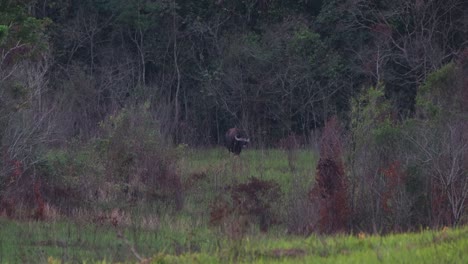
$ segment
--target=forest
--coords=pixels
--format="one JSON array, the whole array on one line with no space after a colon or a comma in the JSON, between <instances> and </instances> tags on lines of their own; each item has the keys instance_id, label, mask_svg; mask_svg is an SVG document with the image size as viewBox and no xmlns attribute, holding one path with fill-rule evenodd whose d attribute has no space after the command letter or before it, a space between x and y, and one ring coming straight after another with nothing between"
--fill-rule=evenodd
<instances>
[{"instance_id":1,"label":"forest","mask_svg":"<svg viewBox=\"0 0 468 264\"><path fill-rule=\"evenodd\" d=\"M307 237L316 234L383 234L463 226L468 220L468 1L461 0L152 0L0 0L0 218L16 221L63 221L67 219L114 227L120 239L131 245L124 232L128 227L152 228L163 232L171 222L184 221L195 227L169 248L169 252L204 251L202 244L188 239L211 231L238 242L249 235L274 232ZM248 147L239 155L232 155L224 146L225 132L234 127L241 129L249 136ZM138 256L134 247L130 246L130 255ZM147 254L153 254L161 248L152 248ZM230 261L237 262L234 252ZM103 259L98 255L89 259Z\"/></svg>"}]
</instances>

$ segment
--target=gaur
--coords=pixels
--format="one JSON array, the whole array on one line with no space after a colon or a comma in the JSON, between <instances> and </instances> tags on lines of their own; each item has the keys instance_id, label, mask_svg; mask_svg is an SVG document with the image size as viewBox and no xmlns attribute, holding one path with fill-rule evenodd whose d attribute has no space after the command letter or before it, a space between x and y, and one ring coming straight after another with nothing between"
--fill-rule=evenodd
<instances>
[{"instance_id":1,"label":"gaur","mask_svg":"<svg viewBox=\"0 0 468 264\"><path fill-rule=\"evenodd\" d=\"M243 130L236 128L231 128L226 132L225 139L225 144L229 151L238 156L241 152L242 148L246 146L250 141L246 134Z\"/></svg>"}]
</instances>

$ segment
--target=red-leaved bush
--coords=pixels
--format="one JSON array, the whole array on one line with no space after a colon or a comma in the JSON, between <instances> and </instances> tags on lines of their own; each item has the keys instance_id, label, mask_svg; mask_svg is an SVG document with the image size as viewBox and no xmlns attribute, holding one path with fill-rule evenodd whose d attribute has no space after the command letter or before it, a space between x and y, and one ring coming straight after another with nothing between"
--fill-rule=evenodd
<instances>
[{"instance_id":1,"label":"red-leaved bush","mask_svg":"<svg viewBox=\"0 0 468 264\"><path fill-rule=\"evenodd\" d=\"M397 193L400 188L404 187L405 182L405 178L399 161L395 161L388 166L380 170L384 177L386 184L385 188L381 196L381 202L384 212L390 214L394 213L395 209L391 207L391 201Z\"/></svg>"},{"instance_id":2,"label":"red-leaved bush","mask_svg":"<svg viewBox=\"0 0 468 264\"><path fill-rule=\"evenodd\" d=\"M34 189L35 204L36 202L37 207L34 214L34 218L37 220L43 220L45 215L44 214L45 207L45 203L41 193L41 183L40 179L37 179L34 184L33 191Z\"/></svg>"},{"instance_id":3,"label":"red-leaved bush","mask_svg":"<svg viewBox=\"0 0 468 264\"><path fill-rule=\"evenodd\" d=\"M332 117L327 122L324 129L321 140L320 159L317 166L316 175L316 182L309 194L312 201L319 204L319 210L320 216L318 224L318 231L324 233L331 233L344 232L347 230L347 226L349 215L349 211L347 203L347 187L342 155L341 129L336 117Z\"/></svg>"}]
</instances>

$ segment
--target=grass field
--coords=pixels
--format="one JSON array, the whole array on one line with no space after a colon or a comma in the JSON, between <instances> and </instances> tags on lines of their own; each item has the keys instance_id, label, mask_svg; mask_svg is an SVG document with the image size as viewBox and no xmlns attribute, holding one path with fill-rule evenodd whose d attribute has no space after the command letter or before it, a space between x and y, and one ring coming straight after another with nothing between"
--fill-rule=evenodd
<instances>
[{"instance_id":1,"label":"grass field","mask_svg":"<svg viewBox=\"0 0 468 264\"><path fill-rule=\"evenodd\" d=\"M115 228L61 221L52 223L36 222L17 222L0 220L0 263L113 263L118 262L131 263L140 262L126 242L127 239L134 246L141 258L151 259L151 263L381 263L468 263L468 228L434 230L425 230L418 233L410 233L381 236L372 236L363 234L327 237L322 236L298 237L294 236L264 235L248 236L236 241L220 237L212 230L192 230L188 227L179 233L173 233L166 230L141 230L127 227L123 230L125 239L119 238Z\"/></svg>"},{"instance_id":2,"label":"grass field","mask_svg":"<svg viewBox=\"0 0 468 264\"><path fill-rule=\"evenodd\" d=\"M181 211L174 211L160 204L121 205L119 210L110 208L96 211L76 211L72 218L56 216L46 221L10 220L0 218L0 263L134 263L146 260L150 263L373 263L381 262L392 263L468 263L468 227L446 228L439 230L422 230L416 233L393 234L385 236L373 236L362 233L351 235L327 236L295 236L287 233L288 220L302 215L294 211L297 199L306 199L308 190L313 182L317 157L313 151L299 150L295 153L289 153L279 150L251 150L243 152L240 157L233 157L223 149L194 150L183 148L177 170L183 179L185 204ZM281 222L271 227L267 233L261 232L255 223L250 225L241 236L232 237L223 225L210 225L210 207L224 191L226 186L247 181L251 177L274 181L280 184L283 193L277 208Z\"/></svg>"}]
</instances>

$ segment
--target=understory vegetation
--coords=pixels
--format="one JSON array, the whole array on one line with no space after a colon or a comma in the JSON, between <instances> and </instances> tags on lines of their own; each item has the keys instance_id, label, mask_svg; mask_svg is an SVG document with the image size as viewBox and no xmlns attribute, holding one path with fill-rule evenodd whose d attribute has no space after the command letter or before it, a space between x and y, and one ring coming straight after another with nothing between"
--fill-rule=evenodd
<instances>
[{"instance_id":1,"label":"understory vegetation","mask_svg":"<svg viewBox=\"0 0 468 264\"><path fill-rule=\"evenodd\" d=\"M302 260L339 262L347 259L393 262L397 258L427 262L464 262L468 218L468 61L467 0L425 1L311 0L305 1L247 0L243 1L207 0L0 0L0 262L81 262L85 261L122 262L265 262ZM240 155L232 155L222 147L226 130L237 127L248 146Z\"/></svg>"},{"instance_id":2,"label":"understory vegetation","mask_svg":"<svg viewBox=\"0 0 468 264\"><path fill-rule=\"evenodd\" d=\"M415 229L413 233L378 235L365 228L356 229L349 234L330 236L321 235L317 232L307 236L300 235L311 222L320 220L308 196L318 156L312 151L296 150L293 172L286 158L287 154L281 150L247 150L242 156L234 158L223 149L194 150L180 147L178 154L180 158L178 169L184 195L183 207L179 210L176 204L156 199L139 202L121 190L123 197L118 204L113 200L96 200L92 205L82 204L64 215L61 210L66 201L58 205L48 202L44 210L42 221L32 221L28 217L12 219L0 218L0 263L28 262L69 263L113 263L117 262L176 263L220 263L323 262L399 262L438 263L442 262L465 263L468 232L467 227L432 229L420 227Z\"/></svg>"}]
</instances>

